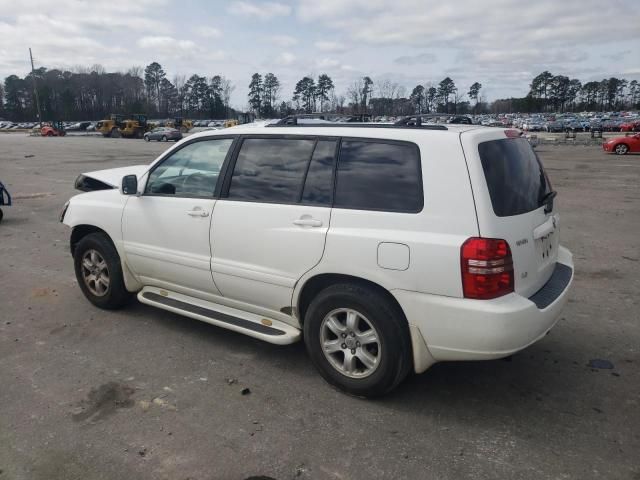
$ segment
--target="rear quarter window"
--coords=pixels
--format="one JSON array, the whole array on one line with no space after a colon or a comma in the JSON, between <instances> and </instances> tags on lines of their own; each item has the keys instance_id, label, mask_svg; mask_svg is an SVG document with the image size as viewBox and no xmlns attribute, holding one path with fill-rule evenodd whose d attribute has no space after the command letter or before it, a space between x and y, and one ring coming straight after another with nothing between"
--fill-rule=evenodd
<instances>
[{"instance_id":1,"label":"rear quarter window","mask_svg":"<svg viewBox=\"0 0 640 480\"><path fill-rule=\"evenodd\" d=\"M344 139L341 144L337 169L334 206L340 208L415 213L422 210L424 201L423 196L420 153L417 145L407 142L397 142L354 139Z\"/></svg>"},{"instance_id":2,"label":"rear quarter window","mask_svg":"<svg viewBox=\"0 0 640 480\"><path fill-rule=\"evenodd\" d=\"M548 179L542 164L526 139L520 138L506 138L483 142L478 145L479 154L493 209L496 216L501 217L520 215L535 210L541 206L541 200L551 189Z\"/></svg>"}]
</instances>

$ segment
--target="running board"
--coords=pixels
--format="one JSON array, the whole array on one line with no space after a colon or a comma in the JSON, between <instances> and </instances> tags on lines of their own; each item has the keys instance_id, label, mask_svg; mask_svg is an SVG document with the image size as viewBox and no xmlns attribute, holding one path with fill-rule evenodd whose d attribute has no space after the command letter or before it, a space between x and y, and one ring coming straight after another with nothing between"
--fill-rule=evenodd
<instances>
[{"instance_id":1,"label":"running board","mask_svg":"<svg viewBox=\"0 0 640 480\"><path fill-rule=\"evenodd\" d=\"M267 318L257 315L174 292L152 287L144 287L137 295L140 302L178 314L208 323L271 343L281 345L294 343L300 339L301 335L300 330L280 321Z\"/></svg>"}]
</instances>

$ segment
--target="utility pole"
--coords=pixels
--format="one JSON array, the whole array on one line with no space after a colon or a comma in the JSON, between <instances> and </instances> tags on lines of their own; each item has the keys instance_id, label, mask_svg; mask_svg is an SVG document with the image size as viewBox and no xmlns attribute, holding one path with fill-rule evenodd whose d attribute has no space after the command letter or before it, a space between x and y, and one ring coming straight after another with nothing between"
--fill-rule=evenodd
<instances>
[{"instance_id":1,"label":"utility pole","mask_svg":"<svg viewBox=\"0 0 640 480\"><path fill-rule=\"evenodd\" d=\"M32 71L33 85L36 101L38 121L40 128L42 127L42 123L41 112L40 107L39 96L37 88L35 72L33 58L31 48L29 48L30 59Z\"/></svg>"}]
</instances>

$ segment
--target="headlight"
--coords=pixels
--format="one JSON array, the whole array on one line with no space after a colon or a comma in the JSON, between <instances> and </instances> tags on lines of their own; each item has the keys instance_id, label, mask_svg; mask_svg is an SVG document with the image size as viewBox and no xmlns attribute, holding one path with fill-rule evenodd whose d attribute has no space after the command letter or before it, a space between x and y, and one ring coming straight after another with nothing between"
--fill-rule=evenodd
<instances>
[{"instance_id":1,"label":"headlight","mask_svg":"<svg viewBox=\"0 0 640 480\"><path fill-rule=\"evenodd\" d=\"M59 221L62 223L64 220L64 218L70 204L70 203L68 200L64 205L64 206L59 216Z\"/></svg>"}]
</instances>

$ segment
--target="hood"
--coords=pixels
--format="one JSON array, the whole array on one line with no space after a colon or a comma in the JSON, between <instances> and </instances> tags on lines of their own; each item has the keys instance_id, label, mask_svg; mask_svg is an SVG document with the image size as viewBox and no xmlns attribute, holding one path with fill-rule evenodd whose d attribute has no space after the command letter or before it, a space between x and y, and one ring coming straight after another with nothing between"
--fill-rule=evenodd
<instances>
[{"instance_id":1,"label":"hood","mask_svg":"<svg viewBox=\"0 0 640 480\"><path fill-rule=\"evenodd\" d=\"M111 189L120 187L122 178L127 175L135 174L140 179L143 174L148 170L149 165L137 165L135 166L123 167L96 171L84 173L78 176L75 183L75 188L79 190L87 192L89 191Z\"/></svg>"}]
</instances>

